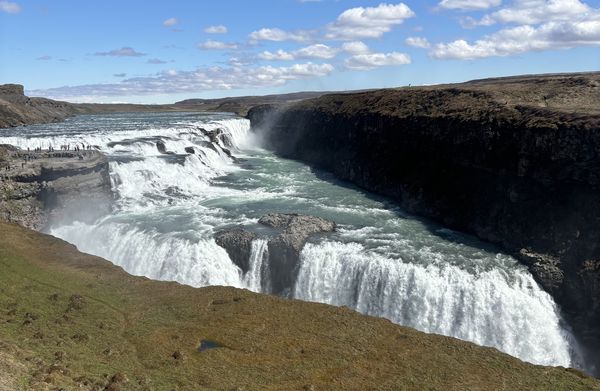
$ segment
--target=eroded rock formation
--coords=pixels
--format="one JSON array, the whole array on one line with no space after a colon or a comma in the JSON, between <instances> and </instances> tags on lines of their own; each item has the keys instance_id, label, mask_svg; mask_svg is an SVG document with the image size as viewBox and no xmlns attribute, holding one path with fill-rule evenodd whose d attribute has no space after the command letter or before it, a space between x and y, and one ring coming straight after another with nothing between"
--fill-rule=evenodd
<instances>
[{"instance_id":1,"label":"eroded rock formation","mask_svg":"<svg viewBox=\"0 0 600 391\"><path fill-rule=\"evenodd\" d=\"M274 230L272 235L262 235L243 227L235 227L218 232L215 236L216 243L225 249L234 263L239 266L244 273L248 272L253 239L263 238L268 240L268 269L267 274L272 293L286 295L295 283L300 264L300 254L307 240L313 235L320 233L333 232L336 227L335 223L318 217L295 214L269 214L260 218L258 223Z\"/></svg>"},{"instance_id":2,"label":"eroded rock formation","mask_svg":"<svg viewBox=\"0 0 600 391\"><path fill-rule=\"evenodd\" d=\"M110 186L108 162L105 156L97 151L48 153L23 151L11 146L2 145L0 149L0 220L17 223L29 228L41 230L52 220L84 220L93 219L109 211L112 197Z\"/></svg>"}]
</instances>

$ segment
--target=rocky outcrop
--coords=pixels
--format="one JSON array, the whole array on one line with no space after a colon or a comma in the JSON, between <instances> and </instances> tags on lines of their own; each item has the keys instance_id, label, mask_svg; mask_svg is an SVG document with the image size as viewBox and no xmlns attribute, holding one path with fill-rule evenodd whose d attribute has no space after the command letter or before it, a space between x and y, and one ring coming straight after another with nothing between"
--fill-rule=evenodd
<instances>
[{"instance_id":1,"label":"rocky outcrop","mask_svg":"<svg viewBox=\"0 0 600 391\"><path fill-rule=\"evenodd\" d=\"M242 227L231 228L218 232L215 236L215 240L218 245L225 248L233 262L245 273L249 271L249 263L252 247L252 241L258 238L264 238L268 240L268 271L269 285L273 294L286 295L295 283L300 264L300 254L307 240L313 235L320 233L333 232L336 227L335 223L318 217L295 214L269 214L260 218L258 223L274 230L272 235L261 235Z\"/></svg>"},{"instance_id":2,"label":"rocky outcrop","mask_svg":"<svg viewBox=\"0 0 600 391\"><path fill-rule=\"evenodd\" d=\"M112 198L110 184L108 161L99 151L71 152L32 152L22 151L10 146L0 146L0 216L0 220L17 223L26 227L38 230L43 229L50 221L81 220L91 220L109 211Z\"/></svg>"},{"instance_id":3,"label":"rocky outcrop","mask_svg":"<svg viewBox=\"0 0 600 391\"><path fill-rule=\"evenodd\" d=\"M65 102L56 101L43 98L30 98L24 95L24 89L22 85L10 84L0 85L0 128L38 123L55 122L62 120L77 113L79 110L76 105Z\"/></svg>"},{"instance_id":4,"label":"rocky outcrop","mask_svg":"<svg viewBox=\"0 0 600 391\"><path fill-rule=\"evenodd\" d=\"M241 227L235 227L218 232L214 237L217 244L225 249L233 262L235 264L245 273L249 271L249 260L251 252L252 241L259 237L256 233L248 231Z\"/></svg>"},{"instance_id":5,"label":"rocky outcrop","mask_svg":"<svg viewBox=\"0 0 600 391\"><path fill-rule=\"evenodd\" d=\"M542 286L555 297L584 345L600 351L600 240L600 74L502 79L460 85L371 91L357 94L329 95L283 108L261 106L248 113L254 128L261 132L269 148L284 156L301 160L332 172L339 178L350 181L364 188L393 198L408 211L432 218L452 228L474 234L485 240L499 245L525 263Z\"/></svg>"}]
</instances>

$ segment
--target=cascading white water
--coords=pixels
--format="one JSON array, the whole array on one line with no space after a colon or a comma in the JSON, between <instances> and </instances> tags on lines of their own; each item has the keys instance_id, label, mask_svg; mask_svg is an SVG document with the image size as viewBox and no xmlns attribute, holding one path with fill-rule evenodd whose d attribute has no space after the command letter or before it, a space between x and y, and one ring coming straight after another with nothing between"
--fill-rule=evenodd
<instances>
[{"instance_id":1,"label":"cascading white water","mask_svg":"<svg viewBox=\"0 0 600 391\"><path fill-rule=\"evenodd\" d=\"M254 239L251 245L251 253L249 259L249 269L246 273L243 279L243 283L246 288L255 292L268 291L264 286L267 282L264 275L268 268L268 242L264 239Z\"/></svg>"},{"instance_id":2,"label":"cascading white water","mask_svg":"<svg viewBox=\"0 0 600 391\"><path fill-rule=\"evenodd\" d=\"M167 114L120 114L78 117L59 124L39 125L4 131L0 141L26 148L81 144L98 146L109 158L111 178L116 199L113 213L91 224L76 222L51 227L50 233L77 245L80 250L107 258L131 273L155 279L176 281L194 286L229 285L258 291L269 291L267 242L261 239L252 242L249 272L244 275L212 238L217 230L228 226L254 224L261 215L273 212L297 212L315 215L336 221L340 228L332 238L306 245L301 255L301 269L292 293L296 298L352 307L366 314L386 317L394 322L491 346L531 362L552 365L577 365L569 333L562 326L557 308L552 300L533 280L530 274L511 257L482 250L482 243L451 238L410 217L371 195L324 180L304 164L282 159L260 149L236 153L245 159L242 165L236 164L222 149L210 144L210 139L203 130L223 129L234 148L243 149L252 144L248 120L226 115L171 113ZM172 155L161 154L157 149L156 141L163 142ZM185 153L186 147L193 147L195 154Z\"/></svg>"},{"instance_id":3,"label":"cascading white water","mask_svg":"<svg viewBox=\"0 0 600 391\"><path fill-rule=\"evenodd\" d=\"M366 314L387 318L396 323L413 327L423 331L452 336L482 345L491 346L530 362L546 365L556 364L571 365L571 353L567 333L562 330L556 308L550 296L539 288L531 276L523 269L517 268L509 273L498 269L473 274L446 263L433 262L426 266L403 262L366 251L362 245L355 243L326 242L319 244L308 243L301 254L301 267L293 295L298 299L348 306Z\"/></svg>"}]
</instances>

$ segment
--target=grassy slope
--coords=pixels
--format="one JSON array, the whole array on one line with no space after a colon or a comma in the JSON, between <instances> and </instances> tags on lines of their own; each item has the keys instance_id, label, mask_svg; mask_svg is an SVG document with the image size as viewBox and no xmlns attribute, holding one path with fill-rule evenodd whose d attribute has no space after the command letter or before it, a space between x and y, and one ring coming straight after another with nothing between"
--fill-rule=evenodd
<instances>
[{"instance_id":1,"label":"grassy slope","mask_svg":"<svg viewBox=\"0 0 600 391\"><path fill-rule=\"evenodd\" d=\"M490 348L485 348L451 338L426 334L392 324L385 320L364 316L348 309L282 299L227 287L191 288L174 283L158 282L131 276L104 260L80 253L72 246L60 240L13 225L0 223L0 390L106 389L111 390L400 390L470 390L495 389L518 390L600 390L600 382L571 370L530 365ZM198 353L196 349L202 339L214 340L225 347ZM182 358L174 359L173 352L181 352Z\"/></svg>"}]
</instances>

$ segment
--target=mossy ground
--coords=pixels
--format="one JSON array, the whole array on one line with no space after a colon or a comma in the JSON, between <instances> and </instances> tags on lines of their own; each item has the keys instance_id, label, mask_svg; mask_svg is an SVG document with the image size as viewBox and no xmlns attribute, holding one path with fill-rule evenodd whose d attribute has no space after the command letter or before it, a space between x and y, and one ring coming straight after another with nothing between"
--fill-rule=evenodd
<instances>
[{"instance_id":1,"label":"mossy ground","mask_svg":"<svg viewBox=\"0 0 600 391\"><path fill-rule=\"evenodd\" d=\"M0 390L349 390L600 390L600 382L573 370L530 365L492 349L441 336L422 333L392 324L388 321L361 315L349 309L282 299L227 287L191 288L174 283L158 282L131 276L102 259L80 253L72 246L60 240L13 225L0 223ZM201 340L214 341L223 347L197 352Z\"/></svg>"}]
</instances>

